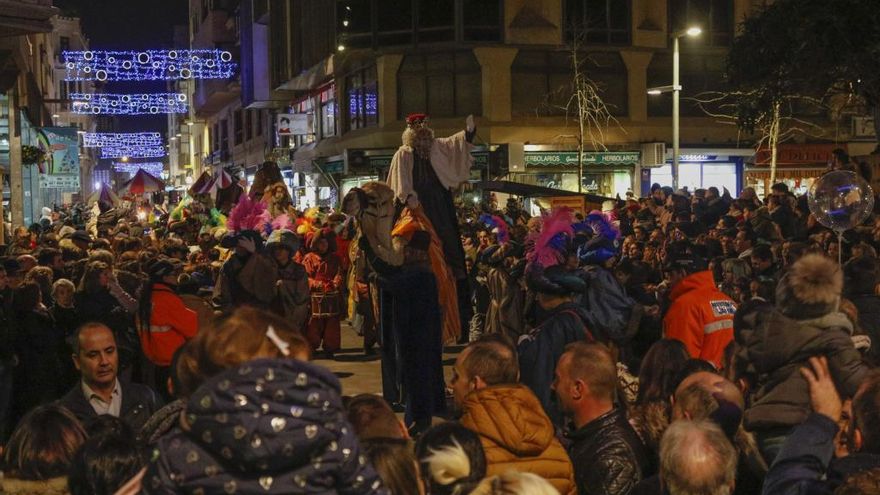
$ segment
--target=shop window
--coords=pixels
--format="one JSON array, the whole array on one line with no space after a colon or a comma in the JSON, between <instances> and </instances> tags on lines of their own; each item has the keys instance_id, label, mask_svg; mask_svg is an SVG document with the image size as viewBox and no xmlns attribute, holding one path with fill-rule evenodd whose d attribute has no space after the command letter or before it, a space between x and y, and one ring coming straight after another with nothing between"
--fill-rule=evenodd
<instances>
[{"instance_id":1,"label":"shop window","mask_svg":"<svg viewBox=\"0 0 880 495\"><path fill-rule=\"evenodd\" d=\"M481 74L479 64L471 51L464 52L442 53L419 55L409 55L404 58L398 73L398 118L403 119L408 113L425 112L434 117L449 117L481 114Z\"/></svg>"},{"instance_id":2,"label":"shop window","mask_svg":"<svg viewBox=\"0 0 880 495\"><path fill-rule=\"evenodd\" d=\"M700 37L700 43L709 46L728 47L732 41L734 32L733 0L669 0L669 6L670 32L676 32L686 29L691 26L699 26L702 30Z\"/></svg>"},{"instance_id":3,"label":"shop window","mask_svg":"<svg viewBox=\"0 0 880 495\"><path fill-rule=\"evenodd\" d=\"M61 36L59 39L60 51L62 52L71 50L70 49L70 38L65 36Z\"/></svg>"},{"instance_id":4,"label":"shop window","mask_svg":"<svg viewBox=\"0 0 880 495\"><path fill-rule=\"evenodd\" d=\"M588 44L602 44L625 45L630 43L631 31L630 0L565 0L565 31L568 41L581 40Z\"/></svg>"},{"instance_id":5,"label":"shop window","mask_svg":"<svg viewBox=\"0 0 880 495\"><path fill-rule=\"evenodd\" d=\"M575 115L577 110L573 107L566 112L566 107L571 100L573 80L570 53L566 51L549 51L521 50L517 55L512 65L512 113L517 116L548 116ZM613 116L627 116L627 71L618 53L610 52L596 52L582 54L582 67L586 76L595 83L603 100Z\"/></svg>"},{"instance_id":6,"label":"shop window","mask_svg":"<svg viewBox=\"0 0 880 495\"><path fill-rule=\"evenodd\" d=\"M314 115L314 97L308 96L300 99L292 105L292 109L293 113L300 114ZM312 127L309 133L302 135L298 135L292 136L294 148L310 143L314 141L317 130L315 127L315 119L311 119Z\"/></svg>"},{"instance_id":7,"label":"shop window","mask_svg":"<svg viewBox=\"0 0 880 495\"><path fill-rule=\"evenodd\" d=\"M345 85L347 94L348 116L346 125L348 130L358 129L378 125L378 92L376 67L372 66L367 69L363 69L347 76Z\"/></svg>"},{"instance_id":8,"label":"shop window","mask_svg":"<svg viewBox=\"0 0 880 495\"><path fill-rule=\"evenodd\" d=\"M238 145L242 144L244 135L243 128L242 110L240 109L234 111L233 115L234 145Z\"/></svg>"},{"instance_id":9,"label":"shop window","mask_svg":"<svg viewBox=\"0 0 880 495\"><path fill-rule=\"evenodd\" d=\"M320 89L318 97L322 137L332 136L336 135L336 126L337 104L335 92L335 84L331 84Z\"/></svg>"}]
</instances>

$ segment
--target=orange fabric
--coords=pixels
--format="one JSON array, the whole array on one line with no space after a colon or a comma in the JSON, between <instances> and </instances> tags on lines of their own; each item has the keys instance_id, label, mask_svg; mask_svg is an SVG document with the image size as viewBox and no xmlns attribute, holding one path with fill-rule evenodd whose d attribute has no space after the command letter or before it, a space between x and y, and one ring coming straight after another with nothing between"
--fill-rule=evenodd
<instances>
[{"instance_id":1,"label":"orange fabric","mask_svg":"<svg viewBox=\"0 0 880 495\"><path fill-rule=\"evenodd\" d=\"M704 271L687 276L673 288L670 294L671 305L664 318L664 334L666 338L675 339L684 343L691 357L705 360L711 362L720 370L724 349L733 338L733 320L736 307L733 300L716 288L712 272Z\"/></svg>"},{"instance_id":2,"label":"orange fabric","mask_svg":"<svg viewBox=\"0 0 880 495\"><path fill-rule=\"evenodd\" d=\"M525 385L516 384L493 386L473 391L466 396L462 406L463 414L460 421L462 425L478 434L484 449L487 463L487 476L499 475L509 470L533 473L546 479L563 495L576 493L573 465L567 453L555 435L555 430L537 398Z\"/></svg>"},{"instance_id":3,"label":"orange fabric","mask_svg":"<svg viewBox=\"0 0 880 495\"><path fill-rule=\"evenodd\" d=\"M429 248L429 255L431 266L437 282L439 302L443 316L443 343L455 343L461 334L461 325L458 304L458 298L455 279L445 260L442 244L430 221L420 205L415 210L404 208L399 219L392 230L392 237L402 237L409 240L416 231L427 231L431 237L431 244Z\"/></svg>"},{"instance_id":4,"label":"orange fabric","mask_svg":"<svg viewBox=\"0 0 880 495\"><path fill-rule=\"evenodd\" d=\"M168 327L167 331L140 330L140 339L143 351L147 358L157 366L169 366L174 352L187 341L196 336L199 328L199 322L196 312L186 307L182 299L167 286L163 284L155 283L153 287L151 302L152 308L150 323L150 327Z\"/></svg>"}]
</instances>

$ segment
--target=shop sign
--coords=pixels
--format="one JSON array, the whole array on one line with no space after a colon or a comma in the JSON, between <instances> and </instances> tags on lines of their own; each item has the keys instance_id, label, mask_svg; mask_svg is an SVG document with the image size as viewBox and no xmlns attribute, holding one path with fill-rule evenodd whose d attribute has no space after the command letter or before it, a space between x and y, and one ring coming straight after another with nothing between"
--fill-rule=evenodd
<instances>
[{"instance_id":1,"label":"shop sign","mask_svg":"<svg viewBox=\"0 0 880 495\"><path fill-rule=\"evenodd\" d=\"M313 134L314 124L314 118L313 114L291 114L285 113L276 115L276 127L278 136L305 135Z\"/></svg>"},{"instance_id":2,"label":"shop sign","mask_svg":"<svg viewBox=\"0 0 880 495\"><path fill-rule=\"evenodd\" d=\"M833 150L842 147L837 144L793 144L787 145L783 144L778 147L777 152L777 164L784 165L805 165L828 164L832 159L832 154ZM771 159L771 150L763 147L756 152L754 164L756 165L769 166Z\"/></svg>"},{"instance_id":3,"label":"shop sign","mask_svg":"<svg viewBox=\"0 0 880 495\"><path fill-rule=\"evenodd\" d=\"M344 173L344 161L340 160L336 160L338 161L327 162L321 165L321 169L326 173L330 174L337 173Z\"/></svg>"},{"instance_id":4,"label":"shop sign","mask_svg":"<svg viewBox=\"0 0 880 495\"><path fill-rule=\"evenodd\" d=\"M584 196L562 196L560 197L552 197L548 198L551 208L554 209L565 207L569 208L575 212L582 214L586 214L586 204Z\"/></svg>"},{"instance_id":5,"label":"shop sign","mask_svg":"<svg viewBox=\"0 0 880 495\"><path fill-rule=\"evenodd\" d=\"M487 168L489 155L488 151L475 151L470 153L474 160L473 168L483 169Z\"/></svg>"},{"instance_id":6,"label":"shop sign","mask_svg":"<svg viewBox=\"0 0 880 495\"><path fill-rule=\"evenodd\" d=\"M40 174L40 188L53 189L76 189L80 188L80 179L78 175L68 175L54 174L52 175Z\"/></svg>"},{"instance_id":7,"label":"shop sign","mask_svg":"<svg viewBox=\"0 0 880 495\"><path fill-rule=\"evenodd\" d=\"M564 167L568 168L577 166L578 162L578 153L569 151L526 151L524 154L525 165L531 167ZM611 152L589 153L584 152L583 155L583 161L584 165L631 165L639 162L640 158L640 152Z\"/></svg>"}]
</instances>

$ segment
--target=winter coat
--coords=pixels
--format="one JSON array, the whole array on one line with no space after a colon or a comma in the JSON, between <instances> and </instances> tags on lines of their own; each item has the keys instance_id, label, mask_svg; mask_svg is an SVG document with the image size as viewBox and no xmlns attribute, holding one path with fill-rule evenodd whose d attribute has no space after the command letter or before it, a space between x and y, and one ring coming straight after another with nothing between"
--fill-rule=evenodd
<instances>
[{"instance_id":1,"label":"winter coat","mask_svg":"<svg viewBox=\"0 0 880 495\"><path fill-rule=\"evenodd\" d=\"M37 406L56 400L65 392L57 382L62 370L61 354L64 348L64 336L62 331L56 327L51 315L46 310L36 310L17 314L16 318L17 328L14 340L14 348L20 363L15 369L14 400L14 411L22 414Z\"/></svg>"},{"instance_id":2,"label":"winter coat","mask_svg":"<svg viewBox=\"0 0 880 495\"><path fill-rule=\"evenodd\" d=\"M122 401L120 409L120 419L128 425L134 432L138 432L154 413L162 407L162 400L150 387L140 384L124 382L120 380L119 384ZM78 382L69 390L65 396L58 401L59 405L63 406L73 413L82 424L87 425L99 416L83 393L82 384Z\"/></svg>"},{"instance_id":3,"label":"winter coat","mask_svg":"<svg viewBox=\"0 0 880 495\"><path fill-rule=\"evenodd\" d=\"M628 295L625 289L614 276L612 272L599 266L589 266L578 273L586 281L587 289L578 299L587 310L588 320L588 326L598 339L605 341L613 341L622 347L628 336L635 334L644 309L635 300Z\"/></svg>"},{"instance_id":4,"label":"winter coat","mask_svg":"<svg viewBox=\"0 0 880 495\"><path fill-rule=\"evenodd\" d=\"M386 493L377 474L361 453L353 428L347 421L340 395L341 388L338 380L330 371L312 364L291 359L259 359L223 372L204 383L187 401L185 420L187 427L160 439L143 481L143 494L193 493L284 494L293 493L338 494L373 494Z\"/></svg>"},{"instance_id":5,"label":"winter coat","mask_svg":"<svg viewBox=\"0 0 880 495\"><path fill-rule=\"evenodd\" d=\"M511 470L533 473L546 479L562 494L575 494L576 488L572 464L567 453L555 435L553 424L543 411L535 395L526 386L515 384L493 386L473 391L466 396L462 405L461 424L479 435L485 453L487 465L487 476L499 475Z\"/></svg>"},{"instance_id":6,"label":"winter coat","mask_svg":"<svg viewBox=\"0 0 880 495\"><path fill-rule=\"evenodd\" d=\"M831 495L848 477L869 470L880 468L880 455L862 452L857 452L842 458L833 458L835 436L839 430L838 424L824 415L812 413L804 423L796 427L786 441L767 474L764 485L763 493L769 495Z\"/></svg>"},{"instance_id":7,"label":"winter coat","mask_svg":"<svg viewBox=\"0 0 880 495\"><path fill-rule=\"evenodd\" d=\"M663 320L664 336L684 343L691 357L706 360L720 368L724 350L733 337L733 319L736 308L734 301L716 287L711 271L703 271L689 275L672 288L670 295L671 304Z\"/></svg>"},{"instance_id":8,"label":"winter coat","mask_svg":"<svg viewBox=\"0 0 880 495\"><path fill-rule=\"evenodd\" d=\"M177 399L167 404L157 411L153 413L140 429L138 436L138 440L144 444L151 446L158 442L161 438L175 429L179 424L181 413L185 411L186 403L181 399Z\"/></svg>"},{"instance_id":9,"label":"winter coat","mask_svg":"<svg viewBox=\"0 0 880 495\"><path fill-rule=\"evenodd\" d=\"M616 408L585 425L581 428L566 435L572 442L569 450L573 462L579 495L626 495L637 482L652 474L655 469L646 449L636 433L627 421L623 412Z\"/></svg>"},{"instance_id":10,"label":"winter coat","mask_svg":"<svg viewBox=\"0 0 880 495\"><path fill-rule=\"evenodd\" d=\"M288 320L293 328L300 330L304 328L311 314L310 294L307 275L303 266L291 260L286 266L282 267L273 262L276 278L280 285L276 283L275 296L272 301L271 308L277 314Z\"/></svg>"},{"instance_id":11,"label":"winter coat","mask_svg":"<svg viewBox=\"0 0 880 495\"><path fill-rule=\"evenodd\" d=\"M852 326L845 314L836 312L811 320L796 320L786 317L772 306L764 304L746 308L737 319L736 341L738 345L737 362L748 363L746 371L758 378L750 409L745 411L744 426L750 430L790 427L802 423L811 411L808 384L799 372L800 367L807 366L809 357L823 355L827 357L830 370L842 397L853 397L868 371L851 339Z\"/></svg>"},{"instance_id":12,"label":"winter coat","mask_svg":"<svg viewBox=\"0 0 880 495\"><path fill-rule=\"evenodd\" d=\"M148 329L138 324L141 345L145 356L155 365L165 367L169 366L172 358L177 349L187 341L195 337L199 329L199 323L197 315L194 311L186 307L180 297L167 285L160 283L154 283L152 289L150 321Z\"/></svg>"},{"instance_id":13,"label":"winter coat","mask_svg":"<svg viewBox=\"0 0 880 495\"><path fill-rule=\"evenodd\" d=\"M65 495L69 494L67 476L40 481L23 480L10 477L5 477L0 480L0 494L7 495Z\"/></svg>"},{"instance_id":14,"label":"winter coat","mask_svg":"<svg viewBox=\"0 0 880 495\"><path fill-rule=\"evenodd\" d=\"M530 388L538 398L544 410L556 425L563 425L563 416L556 403L555 395L551 389L551 385L554 380L556 366L567 345L574 342L595 340L587 326L588 317L585 310L574 302L560 304L553 309L543 323L521 338L518 347L518 353L522 384Z\"/></svg>"}]
</instances>

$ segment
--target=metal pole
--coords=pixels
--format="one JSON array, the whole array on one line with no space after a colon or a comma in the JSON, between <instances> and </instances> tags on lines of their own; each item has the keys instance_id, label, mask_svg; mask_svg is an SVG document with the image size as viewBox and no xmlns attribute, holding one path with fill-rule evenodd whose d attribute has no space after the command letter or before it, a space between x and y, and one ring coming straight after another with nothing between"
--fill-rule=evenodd
<instances>
[{"instance_id":1,"label":"metal pole","mask_svg":"<svg viewBox=\"0 0 880 495\"><path fill-rule=\"evenodd\" d=\"M679 72L679 36L673 35L673 101L672 116L673 138L672 136L673 146L672 181L673 190L677 191L679 187L679 159L680 155L679 116L680 109L679 104L680 89Z\"/></svg>"}]
</instances>

